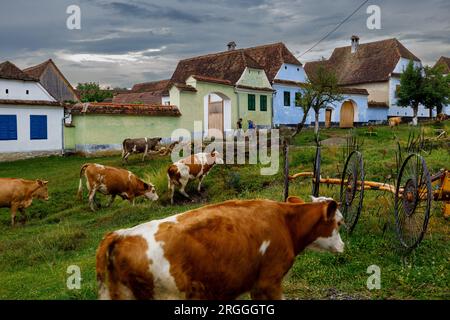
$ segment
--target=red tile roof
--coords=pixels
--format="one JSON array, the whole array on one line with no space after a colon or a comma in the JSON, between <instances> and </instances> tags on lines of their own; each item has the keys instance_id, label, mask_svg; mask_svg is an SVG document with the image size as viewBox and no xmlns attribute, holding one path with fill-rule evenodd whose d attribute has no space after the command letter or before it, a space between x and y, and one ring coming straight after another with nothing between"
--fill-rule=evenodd
<instances>
[{"instance_id":1,"label":"red tile roof","mask_svg":"<svg viewBox=\"0 0 450 320\"><path fill-rule=\"evenodd\" d=\"M334 70L338 78L340 85L347 85L374 82L378 82L387 81L392 73L400 58L404 58L416 61L421 61L396 39L387 39L363 44L360 44L355 53L351 53L351 46L336 48L329 59L320 61L310 62L305 64L305 70L309 78L313 78L318 67L323 66L328 69Z\"/></svg>"},{"instance_id":2,"label":"red tile roof","mask_svg":"<svg viewBox=\"0 0 450 320\"><path fill-rule=\"evenodd\" d=\"M165 79L167 80L164 80L149 82L135 84L132 88L132 92L138 93L145 92L160 92L161 94L166 92L168 88L169 83L170 79Z\"/></svg>"},{"instance_id":3,"label":"red tile roof","mask_svg":"<svg viewBox=\"0 0 450 320\"><path fill-rule=\"evenodd\" d=\"M114 103L119 103L123 104L124 103L131 104L135 103L152 104L161 104L162 102L162 97L160 94L153 92L144 92L140 93L138 92L134 92L132 93L124 93L115 95L112 99L113 104Z\"/></svg>"},{"instance_id":4,"label":"red tile roof","mask_svg":"<svg viewBox=\"0 0 450 320\"><path fill-rule=\"evenodd\" d=\"M368 103L368 107L372 107L385 108L389 108L389 105L385 102L369 101Z\"/></svg>"},{"instance_id":5,"label":"red tile roof","mask_svg":"<svg viewBox=\"0 0 450 320\"><path fill-rule=\"evenodd\" d=\"M221 84L228 85L232 85L231 81L217 78L202 76L197 75L193 75L193 78L199 81L209 82Z\"/></svg>"},{"instance_id":6,"label":"red tile roof","mask_svg":"<svg viewBox=\"0 0 450 320\"><path fill-rule=\"evenodd\" d=\"M12 63L8 61L6 61L0 64L0 78L5 79L18 80L29 81L33 81L37 82L39 80L38 79L32 76L25 73Z\"/></svg>"},{"instance_id":7,"label":"red tile roof","mask_svg":"<svg viewBox=\"0 0 450 320\"><path fill-rule=\"evenodd\" d=\"M443 73L445 74L449 74L450 72L450 57L447 57L441 56L439 60L436 62L435 66L440 65L443 67Z\"/></svg>"},{"instance_id":8,"label":"red tile roof","mask_svg":"<svg viewBox=\"0 0 450 320\"><path fill-rule=\"evenodd\" d=\"M130 104L108 103L80 103L73 105L68 105L65 107L74 114L104 114L137 115L160 116L181 116L181 112L179 110L176 106L168 105L160 105L138 104Z\"/></svg>"},{"instance_id":9,"label":"red tile roof","mask_svg":"<svg viewBox=\"0 0 450 320\"><path fill-rule=\"evenodd\" d=\"M365 89L360 88L344 87L340 87L341 93L347 94L364 95L369 95L369 92Z\"/></svg>"}]
</instances>

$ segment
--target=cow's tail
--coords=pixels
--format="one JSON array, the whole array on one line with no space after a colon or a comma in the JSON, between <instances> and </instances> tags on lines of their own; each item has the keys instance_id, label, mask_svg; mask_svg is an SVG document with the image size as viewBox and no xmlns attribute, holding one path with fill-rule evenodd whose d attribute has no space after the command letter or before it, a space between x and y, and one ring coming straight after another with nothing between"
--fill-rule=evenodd
<instances>
[{"instance_id":1,"label":"cow's tail","mask_svg":"<svg viewBox=\"0 0 450 320\"><path fill-rule=\"evenodd\" d=\"M110 232L103 238L97 250L96 255L96 274L98 286L98 298L102 300L107 300L111 299L109 287L107 281L111 261L110 258L111 253L118 238L118 235L113 232Z\"/></svg>"},{"instance_id":2,"label":"cow's tail","mask_svg":"<svg viewBox=\"0 0 450 320\"><path fill-rule=\"evenodd\" d=\"M80 200L82 200L83 193L82 180L84 174L86 169L90 164L91 163L86 163L88 164L84 164L81 168L80 171L79 181L79 185L77 194L77 198Z\"/></svg>"}]
</instances>

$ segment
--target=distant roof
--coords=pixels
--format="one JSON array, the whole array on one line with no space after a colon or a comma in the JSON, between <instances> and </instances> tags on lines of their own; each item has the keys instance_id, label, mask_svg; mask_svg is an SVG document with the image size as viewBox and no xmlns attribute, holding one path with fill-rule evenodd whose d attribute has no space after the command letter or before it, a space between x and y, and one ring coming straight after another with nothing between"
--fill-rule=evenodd
<instances>
[{"instance_id":1,"label":"distant roof","mask_svg":"<svg viewBox=\"0 0 450 320\"><path fill-rule=\"evenodd\" d=\"M37 82L39 80L34 77L27 74L21 70L15 65L12 63L8 61L7 61L0 64L0 78L5 79L18 80L29 81L33 81Z\"/></svg>"},{"instance_id":2,"label":"distant roof","mask_svg":"<svg viewBox=\"0 0 450 320\"><path fill-rule=\"evenodd\" d=\"M360 43L356 52L351 54L351 46L336 48L328 60L309 62L305 64L305 70L309 78L313 78L319 66L332 70L336 73L340 85L346 85L375 82L387 81L394 70L400 58L404 58L421 62L415 55L400 43L396 38L383 40L361 44Z\"/></svg>"},{"instance_id":3,"label":"distant roof","mask_svg":"<svg viewBox=\"0 0 450 320\"><path fill-rule=\"evenodd\" d=\"M273 81L278 71L284 63L302 66L301 62L292 54L282 42L277 43L265 45L243 49L246 53L250 55L257 63L263 67L265 71L270 82Z\"/></svg>"},{"instance_id":4,"label":"distant roof","mask_svg":"<svg viewBox=\"0 0 450 320\"><path fill-rule=\"evenodd\" d=\"M161 93L164 93L169 88L167 88L169 84L170 79L166 79L164 80L149 82L135 84L132 88L132 92L148 92L153 91L151 92L157 91L161 91Z\"/></svg>"},{"instance_id":5,"label":"distant roof","mask_svg":"<svg viewBox=\"0 0 450 320\"><path fill-rule=\"evenodd\" d=\"M136 102L147 104L161 104L162 100L160 94L153 92L132 92L130 93L123 93L115 95L112 99L112 102L117 103L138 103Z\"/></svg>"},{"instance_id":6,"label":"distant roof","mask_svg":"<svg viewBox=\"0 0 450 320\"><path fill-rule=\"evenodd\" d=\"M4 99L0 99L0 104L7 105L25 105L44 106L62 106L60 102L56 101L38 100L21 100L15 99L17 100Z\"/></svg>"},{"instance_id":7,"label":"distant roof","mask_svg":"<svg viewBox=\"0 0 450 320\"><path fill-rule=\"evenodd\" d=\"M437 62L436 62L435 66L440 65L444 66L443 67L443 70L444 74L449 74L450 72L450 57L447 57L441 56Z\"/></svg>"},{"instance_id":8,"label":"distant roof","mask_svg":"<svg viewBox=\"0 0 450 320\"><path fill-rule=\"evenodd\" d=\"M74 105L67 105L66 108L71 111L72 114L108 114L115 115L113 114L122 115L124 114L129 115L137 115L160 116L181 116L181 112L179 110L176 106L168 105L135 104L111 103L78 103Z\"/></svg>"}]
</instances>

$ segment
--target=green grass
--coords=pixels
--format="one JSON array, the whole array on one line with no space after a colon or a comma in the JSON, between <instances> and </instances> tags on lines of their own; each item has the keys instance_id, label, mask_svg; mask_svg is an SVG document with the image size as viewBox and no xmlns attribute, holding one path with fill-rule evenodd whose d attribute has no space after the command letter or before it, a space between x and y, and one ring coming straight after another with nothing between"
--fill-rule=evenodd
<instances>
[{"instance_id":1,"label":"green grass","mask_svg":"<svg viewBox=\"0 0 450 320\"><path fill-rule=\"evenodd\" d=\"M195 190L196 184L190 184L187 191L196 197L196 203L185 203L181 195L177 197L178 204L169 206L167 194L166 168L170 162L169 158L157 158L141 163L139 157L133 157L126 168L155 184L160 196L160 201L151 202L140 199L134 208L128 202L117 199L111 208L104 208L94 213L89 210L85 196L83 202L77 201L75 196L78 185L79 167L86 162L96 162L108 165L121 166L119 157L85 158L75 157L55 157L0 163L0 177L39 178L49 180L50 201L35 201L27 211L28 222L15 228L9 226L10 220L9 209L0 209L0 299L96 299L95 262L95 252L101 238L106 232L185 211L206 204L232 199L267 198L282 201L283 185L281 170L275 176L260 176L259 166L249 165L216 166L204 182L204 190L200 197ZM405 256L398 246L393 226L392 195L374 191L367 191L362 214L354 233L350 236L344 235L346 243L346 252L340 255L306 252L300 255L284 283L286 297L296 299L360 298L385 299L449 299L450 270L449 221L444 219L441 212L441 203L434 202L429 227L423 243L412 254ZM404 125L392 130L386 127L375 127L378 136L365 136L366 127L355 129L357 135L364 138L362 149L364 155L366 178L377 181L384 181L396 172L394 132L403 142L407 140L409 128ZM311 171L314 154L314 136L309 128L296 138L290 152L290 172ZM322 149L322 176L338 177L337 171L343 169L342 150L339 146L329 146ZM449 166L450 158L448 144L435 149L430 155L425 155L430 172L436 172L441 168ZM82 285L80 290L70 290L66 288L67 268L71 265L78 265L82 272ZM374 264L381 268L381 289L369 291L366 287L367 267ZM307 199L311 191L311 179L293 181L289 193ZM321 130L321 138L344 137L349 130L333 129ZM339 188L321 185L321 194L338 198ZM434 125L430 125L425 128L427 135L433 135ZM450 125L448 121L443 127L450 133ZM103 203L107 200L100 196Z\"/></svg>"}]
</instances>

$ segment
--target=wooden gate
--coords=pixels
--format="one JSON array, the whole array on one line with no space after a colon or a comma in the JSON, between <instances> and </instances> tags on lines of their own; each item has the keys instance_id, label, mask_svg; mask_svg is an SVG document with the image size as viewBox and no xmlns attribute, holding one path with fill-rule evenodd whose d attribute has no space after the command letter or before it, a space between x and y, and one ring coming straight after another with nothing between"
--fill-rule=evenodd
<instances>
[{"instance_id":1,"label":"wooden gate","mask_svg":"<svg viewBox=\"0 0 450 320\"><path fill-rule=\"evenodd\" d=\"M211 102L209 96L208 107L208 135L210 135L209 130L211 129L215 129L219 130L223 133L224 128L223 109L223 101Z\"/></svg>"},{"instance_id":2,"label":"wooden gate","mask_svg":"<svg viewBox=\"0 0 450 320\"><path fill-rule=\"evenodd\" d=\"M325 126L326 128L330 128L331 127L331 123L332 109L326 109L325 112Z\"/></svg>"},{"instance_id":3,"label":"wooden gate","mask_svg":"<svg viewBox=\"0 0 450 320\"><path fill-rule=\"evenodd\" d=\"M354 124L353 122L354 118L354 110L352 102L348 101L347 101L342 104L340 114L340 127L343 128L352 128Z\"/></svg>"}]
</instances>

